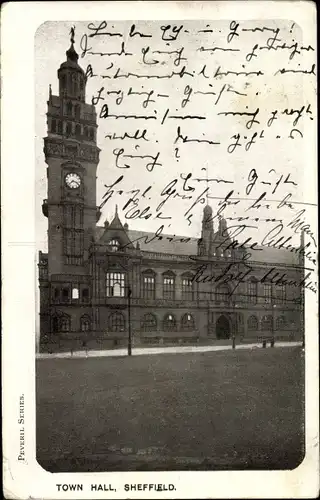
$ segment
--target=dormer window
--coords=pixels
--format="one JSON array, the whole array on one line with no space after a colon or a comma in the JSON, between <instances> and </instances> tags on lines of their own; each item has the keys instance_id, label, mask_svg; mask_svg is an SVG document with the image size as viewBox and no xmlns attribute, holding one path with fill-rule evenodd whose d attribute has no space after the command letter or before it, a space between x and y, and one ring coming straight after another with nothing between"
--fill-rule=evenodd
<instances>
[{"instance_id":1,"label":"dormer window","mask_svg":"<svg viewBox=\"0 0 320 500\"><path fill-rule=\"evenodd\" d=\"M112 252L116 252L119 251L120 247L120 244L118 240L114 239L112 239L109 243L109 247Z\"/></svg>"}]
</instances>

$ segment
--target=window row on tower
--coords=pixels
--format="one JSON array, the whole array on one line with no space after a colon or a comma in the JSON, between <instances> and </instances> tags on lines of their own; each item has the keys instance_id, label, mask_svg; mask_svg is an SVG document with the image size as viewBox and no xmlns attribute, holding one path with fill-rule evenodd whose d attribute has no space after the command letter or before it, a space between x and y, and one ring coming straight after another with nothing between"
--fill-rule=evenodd
<instances>
[{"instance_id":1,"label":"window row on tower","mask_svg":"<svg viewBox=\"0 0 320 500\"><path fill-rule=\"evenodd\" d=\"M96 131L94 127L90 127L77 123L52 118L49 122L49 131L52 133L65 136L66 137L73 137L77 139L82 139L90 141L96 141Z\"/></svg>"},{"instance_id":2,"label":"window row on tower","mask_svg":"<svg viewBox=\"0 0 320 500\"><path fill-rule=\"evenodd\" d=\"M77 301L83 303L89 303L90 299L90 295L89 288L86 286L81 285L79 290L79 287L72 287L67 285L59 286L52 286L52 300L54 303L67 304L72 303L70 302Z\"/></svg>"}]
</instances>

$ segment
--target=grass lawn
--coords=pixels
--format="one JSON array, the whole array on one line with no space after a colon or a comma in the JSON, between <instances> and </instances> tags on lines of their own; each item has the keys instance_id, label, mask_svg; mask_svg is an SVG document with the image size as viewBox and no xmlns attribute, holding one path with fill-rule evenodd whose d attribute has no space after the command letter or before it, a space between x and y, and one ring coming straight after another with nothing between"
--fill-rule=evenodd
<instances>
[{"instance_id":1,"label":"grass lawn","mask_svg":"<svg viewBox=\"0 0 320 500\"><path fill-rule=\"evenodd\" d=\"M62 359L37 359L37 459L44 468L53 472L61 471L172 470L274 469L295 468L303 459L304 385L304 360L300 347L179 354L166 354L125 357Z\"/></svg>"}]
</instances>

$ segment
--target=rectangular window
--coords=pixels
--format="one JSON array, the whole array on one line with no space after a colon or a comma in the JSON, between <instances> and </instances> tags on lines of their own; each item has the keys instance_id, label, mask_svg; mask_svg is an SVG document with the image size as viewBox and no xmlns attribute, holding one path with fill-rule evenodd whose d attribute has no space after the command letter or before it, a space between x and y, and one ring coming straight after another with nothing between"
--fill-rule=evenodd
<instances>
[{"instance_id":1,"label":"rectangular window","mask_svg":"<svg viewBox=\"0 0 320 500\"><path fill-rule=\"evenodd\" d=\"M254 304L256 304L257 300L257 283L255 282L249 282L248 285L248 302Z\"/></svg>"},{"instance_id":2,"label":"rectangular window","mask_svg":"<svg viewBox=\"0 0 320 500\"><path fill-rule=\"evenodd\" d=\"M83 288L85 289L82 289L81 295L82 299L82 302L89 302L89 289L87 288Z\"/></svg>"},{"instance_id":3,"label":"rectangular window","mask_svg":"<svg viewBox=\"0 0 320 500\"><path fill-rule=\"evenodd\" d=\"M106 282L106 296L109 297L124 297L125 295L125 275L124 273L114 272L110 272L112 273L107 273Z\"/></svg>"},{"instance_id":4,"label":"rectangular window","mask_svg":"<svg viewBox=\"0 0 320 500\"><path fill-rule=\"evenodd\" d=\"M282 304L285 302L286 298L286 289L285 285L279 285L277 286L276 287L276 302L280 304Z\"/></svg>"},{"instance_id":5,"label":"rectangular window","mask_svg":"<svg viewBox=\"0 0 320 500\"><path fill-rule=\"evenodd\" d=\"M154 299L155 297L155 277L151 275L144 275L143 278L143 297L149 299Z\"/></svg>"},{"instance_id":6,"label":"rectangular window","mask_svg":"<svg viewBox=\"0 0 320 500\"><path fill-rule=\"evenodd\" d=\"M185 300L193 300L193 283L191 279L189 278L183 278L182 281L182 299Z\"/></svg>"},{"instance_id":7,"label":"rectangular window","mask_svg":"<svg viewBox=\"0 0 320 500\"><path fill-rule=\"evenodd\" d=\"M263 285L263 291L264 299L265 303L271 303L272 297L272 285L268 283L267 283Z\"/></svg>"},{"instance_id":8,"label":"rectangular window","mask_svg":"<svg viewBox=\"0 0 320 500\"><path fill-rule=\"evenodd\" d=\"M166 299L170 300L174 300L174 284L175 282L174 277L164 277L163 282L163 298Z\"/></svg>"}]
</instances>

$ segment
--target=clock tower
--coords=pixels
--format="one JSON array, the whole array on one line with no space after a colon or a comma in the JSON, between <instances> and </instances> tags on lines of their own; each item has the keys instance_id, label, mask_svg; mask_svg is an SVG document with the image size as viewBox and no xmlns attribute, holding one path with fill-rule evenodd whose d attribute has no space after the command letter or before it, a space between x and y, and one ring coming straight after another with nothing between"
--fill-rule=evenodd
<instances>
[{"instance_id":1,"label":"clock tower","mask_svg":"<svg viewBox=\"0 0 320 500\"><path fill-rule=\"evenodd\" d=\"M68 275L68 281L72 281L72 276L87 275L87 268L88 250L93 238L97 218L99 214L96 206L96 173L100 149L96 146L97 124L97 119L94 106L85 102L86 78L85 73L78 63L78 56L74 47L74 38L72 33L71 45L66 54L66 61L62 63L58 70L59 90L58 95L53 95L50 86L47 104L47 135L44 139L44 152L47 165L48 197L43 204L43 214L48 217L48 259L47 268L49 281L64 281L64 275Z\"/></svg>"}]
</instances>

